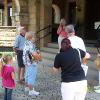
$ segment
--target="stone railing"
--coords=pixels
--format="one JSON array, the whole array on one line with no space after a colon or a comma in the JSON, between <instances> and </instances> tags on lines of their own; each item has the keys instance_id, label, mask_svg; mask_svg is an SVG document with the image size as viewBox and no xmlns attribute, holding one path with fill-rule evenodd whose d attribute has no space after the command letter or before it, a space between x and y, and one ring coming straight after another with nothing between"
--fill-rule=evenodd
<instances>
[{"instance_id":1,"label":"stone railing","mask_svg":"<svg viewBox=\"0 0 100 100\"><path fill-rule=\"evenodd\" d=\"M0 26L0 47L12 47L13 45L14 39L15 41L16 31L16 27L14 26Z\"/></svg>"}]
</instances>

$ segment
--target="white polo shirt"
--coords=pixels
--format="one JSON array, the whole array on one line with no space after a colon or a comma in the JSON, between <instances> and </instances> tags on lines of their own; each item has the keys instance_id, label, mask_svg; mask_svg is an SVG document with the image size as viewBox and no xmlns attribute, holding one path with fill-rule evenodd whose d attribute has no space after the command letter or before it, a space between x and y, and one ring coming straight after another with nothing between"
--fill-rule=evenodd
<instances>
[{"instance_id":1,"label":"white polo shirt","mask_svg":"<svg viewBox=\"0 0 100 100\"><path fill-rule=\"evenodd\" d=\"M77 36L72 36L68 38L70 40L72 48L73 47L74 48L78 48L86 52L85 44L84 43L83 39Z\"/></svg>"}]
</instances>

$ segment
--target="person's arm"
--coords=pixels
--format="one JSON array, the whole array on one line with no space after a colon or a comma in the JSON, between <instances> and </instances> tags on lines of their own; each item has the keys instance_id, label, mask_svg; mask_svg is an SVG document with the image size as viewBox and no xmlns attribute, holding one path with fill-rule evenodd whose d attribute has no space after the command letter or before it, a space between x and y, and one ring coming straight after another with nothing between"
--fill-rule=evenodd
<instances>
[{"instance_id":1,"label":"person's arm","mask_svg":"<svg viewBox=\"0 0 100 100\"><path fill-rule=\"evenodd\" d=\"M17 35L14 43L13 50L15 52L17 52L17 48L19 47L19 37Z\"/></svg>"},{"instance_id":2,"label":"person's arm","mask_svg":"<svg viewBox=\"0 0 100 100\"><path fill-rule=\"evenodd\" d=\"M16 52L17 52L17 48L13 47L13 51Z\"/></svg>"},{"instance_id":3,"label":"person's arm","mask_svg":"<svg viewBox=\"0 0 100 100\"><path fill-rule=\"evenodd\" d=\"M13 71L11 74L12 79L14 80L15 76L15 73Z\"/></svg>"},{"instance_id":4,"label":"person's arm","mask_svg":"<svg viewBox=\"0 0 100 100\"><path fill-rule=\"evenodd\" d=\"M57 30L57 33L59 36L62 30L62 26L60 24Z\"/></svg>"},{"instance_id":5,"label":"person's arm","mask_svg":"<svg viewBox=\"0 0 100 100\"><path fill-rule=\"evenodd\" d=\"M79 49L81 56L82 60L84 58L89 59L91 57L89 53L84 51L80 49Z\"/></svg>"},{"instance_id":6,"label":"person's arm","mask_svg":"<svg viewBox=\"0 0 100 100\"><path fill-rule=\"evenodd\" d=\"M91 56L87 51L84 58L89 59Z\"/></svg>"},{"instance_id":7,"label":"person's arm","mask_svg":"<svg viewBox=\"0 0 100 100\"><path fill-rule=\"evenodd\" d=\"M57 54L54 61L54 65L53 70L54 72L58 72L60 68L60 63L59 58L59 54Z\"/></svg>"},{"instance_id":8,"label":"person's arm","mask_svg":"<svg viewBox=\"0 0 100 100\"><path fill-rule=\"evenodd\" d=\"M36 61L41 61L42 59L41 55L39 54L38 53L34 44L29 44L29 53L33 56Z\"/></svg>"},{"instance_id":9,"label":"person's arm","mask_svg":"<svg viewBox=\"0 0 100 100\"><path fill-rule=\"evenodd\" d=\"M58 72L59 70L59 68L57 68L53 67L53 71L55 72Z\"/></svg>"},{"instance_id":10,"label":"person's arm","mask_svg":"<svg viewBox=\"0 0 100 100\"><path fill-rule=\"evenodd\" d=\"M79 49L80 51L81 56L82 60L82 63L85 64L86 64L88 59L91 57L89 53L85 52L84 51Z\"/></svg>"},{"instance_id":11,"label":"person's arm","mask_svg":"<svg viewBox=\"0 0 100 100\"><path fill-rule=\"evenodd\" d=\"M36 52L32 52L32 56L36 59L34 60L41 61L42 59L41 55Z\"/></svg>"}]
</instances>

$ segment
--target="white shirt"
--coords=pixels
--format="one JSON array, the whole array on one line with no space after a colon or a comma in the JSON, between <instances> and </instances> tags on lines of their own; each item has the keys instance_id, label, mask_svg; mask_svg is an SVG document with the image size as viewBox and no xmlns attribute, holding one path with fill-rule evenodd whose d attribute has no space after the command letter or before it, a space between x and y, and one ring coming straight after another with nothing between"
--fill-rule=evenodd
<instances>
[{"instance_id":1,"label":"white shirt","mask_svg":"<svg viewBox=\"0 0 100 100\"><path fill-rule=\"evenodd\" d=\"M72 36L68 38L70 40L72 48L78 48L86 52L85 44L84 43L83 39L77 36Z\"/></svg>"}]
</instances>

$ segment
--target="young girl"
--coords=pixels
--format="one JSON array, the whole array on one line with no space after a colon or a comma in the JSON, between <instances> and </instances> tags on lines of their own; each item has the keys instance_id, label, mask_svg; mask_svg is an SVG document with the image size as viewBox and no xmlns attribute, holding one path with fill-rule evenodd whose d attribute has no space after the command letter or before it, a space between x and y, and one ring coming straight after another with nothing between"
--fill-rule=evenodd
<instances>
[{"instance_id":1,"label":"young girl","mask_svg":"<svg viewBox=\"0 0 100 100\"><path fill-rule=\"evenodd\" d=\"M1 72L2 78L2 88L3 86L5 90L4 99L5 100L12 100L12 91L15 86L14 79L14 74L15 76L14 71L14 66L13 68L12 63L13 59L12 61L12 56L8 54L9 55L5 55L3 59L4 65L3 64Z\"/></svg>"}]
</instances>

